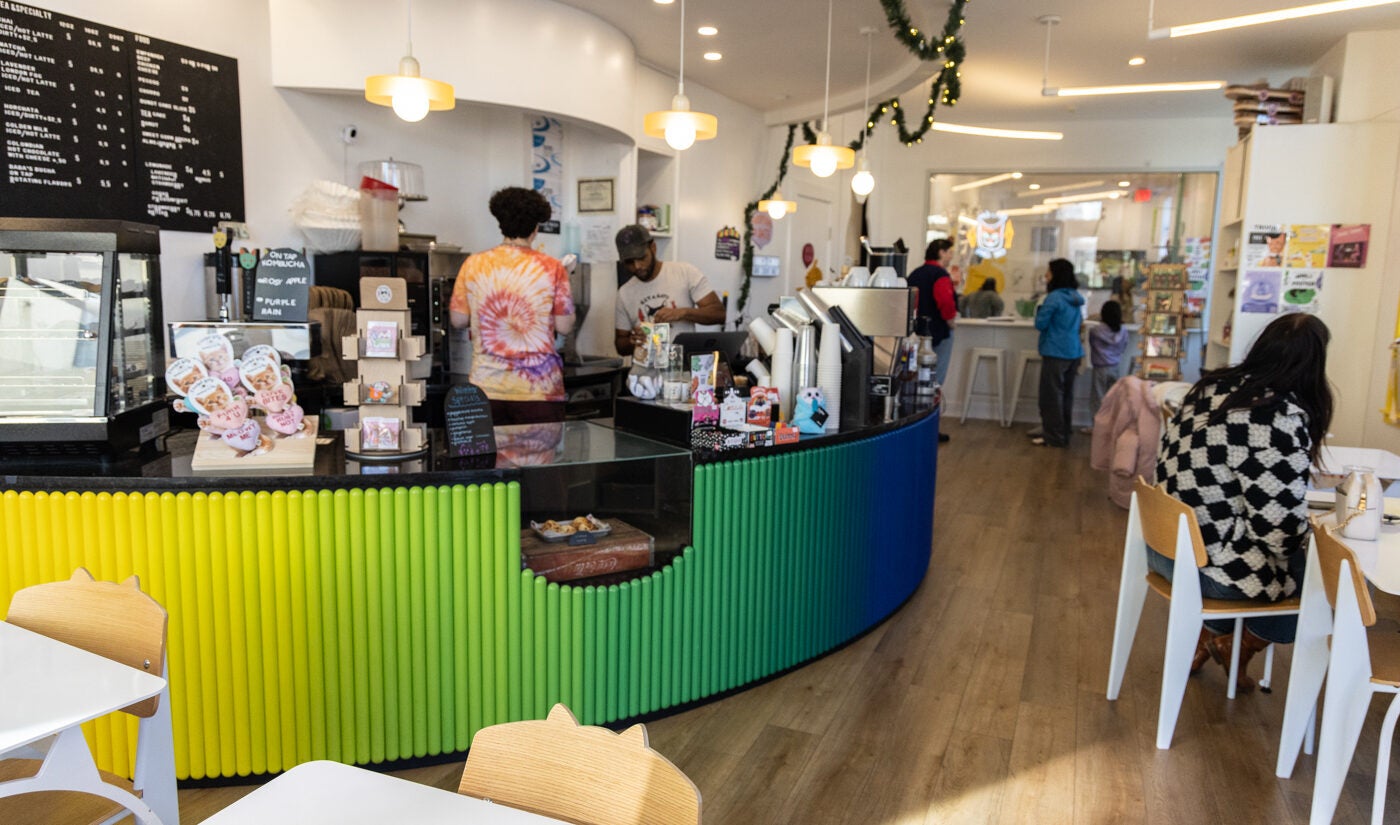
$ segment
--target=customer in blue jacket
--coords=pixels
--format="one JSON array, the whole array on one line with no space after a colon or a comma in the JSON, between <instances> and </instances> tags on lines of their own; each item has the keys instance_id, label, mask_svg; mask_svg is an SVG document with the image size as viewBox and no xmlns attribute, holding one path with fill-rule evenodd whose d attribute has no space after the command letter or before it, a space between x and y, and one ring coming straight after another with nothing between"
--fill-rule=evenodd
<instances>
[{"instance_id":1,"label":"customer in blue jacket","mask_svg":"<svg viewBox=\"0 0 1400 825\"><path fill-rule=\"evenodd\" d=\"M1070 434L1074 379L1084 353L1080 337L1085 299L1078 291L1078 283L1072 263L1065 259L1050 260L1045 276L1048 294L1037 309L1034 326L1040 331L1038 350L1042 359L1039 387L1039 406L1042 424L1042 434L1032 439L1034 444L1067 448Z\"/></svg>"}]
</instances>

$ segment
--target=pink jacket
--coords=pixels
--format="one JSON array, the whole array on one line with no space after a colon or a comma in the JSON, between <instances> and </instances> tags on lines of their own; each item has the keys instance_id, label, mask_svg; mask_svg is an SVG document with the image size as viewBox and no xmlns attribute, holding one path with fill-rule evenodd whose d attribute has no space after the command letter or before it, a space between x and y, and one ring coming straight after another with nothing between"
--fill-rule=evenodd
<instances>
[{"instance_id":1,"label":"pink jacket","mask_svg":"<svg viewBox=\"0 0 1400 825\"><path fill-rule=\"evenodd\" d=\"M1134 478L1140 475L1151 483L1154 478L1156 460L1161 428L1158 406L1151 390L1152 384L1136 376L1127 376L1116 381L1105 397L1094 421L1091 457L1091 468L1109 472L1109 498L1122 508L1129 508Z\"/></svg>"}]
</instances>

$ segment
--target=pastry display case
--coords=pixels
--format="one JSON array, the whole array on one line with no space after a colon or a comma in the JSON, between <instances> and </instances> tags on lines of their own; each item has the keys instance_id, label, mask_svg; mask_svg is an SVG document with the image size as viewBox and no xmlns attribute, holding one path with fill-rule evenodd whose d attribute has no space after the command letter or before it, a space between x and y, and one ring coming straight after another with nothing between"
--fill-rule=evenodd
<instances>
[{"instance_id":1,"label":"pastry display case","mask_svg":"<svg viewBox=\"0 0 1400 825\"><path fill-rule=\"evenodd\" d=\"M164 346L160 304L159 235L155 226L118 221L0 219L0 453L112 453L147 443L168 429L169 417L163 399Z\"/></svg>"}]
</instances>

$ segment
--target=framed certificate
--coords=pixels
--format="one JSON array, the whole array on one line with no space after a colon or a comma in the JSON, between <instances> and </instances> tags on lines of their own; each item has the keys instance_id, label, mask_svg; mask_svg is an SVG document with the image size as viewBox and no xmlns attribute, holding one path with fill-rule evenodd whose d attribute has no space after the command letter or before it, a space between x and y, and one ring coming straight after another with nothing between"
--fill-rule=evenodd
<instances>
[{"instance_id":1,"label":"framed certificate","mask_svg":"<svg viewBox=\"0 0 1400 825\"><path fill-rule=\"evenodd\" d=\"M614 211L614 188L615 178L590 178L578 180L578 213L609 213Z\"/></svg>"}]
</instances>

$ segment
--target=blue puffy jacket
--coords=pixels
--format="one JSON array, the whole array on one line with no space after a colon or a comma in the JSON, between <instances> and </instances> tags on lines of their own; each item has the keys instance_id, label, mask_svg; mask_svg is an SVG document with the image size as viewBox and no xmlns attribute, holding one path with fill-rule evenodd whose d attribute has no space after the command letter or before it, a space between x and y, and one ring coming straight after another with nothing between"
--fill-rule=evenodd
<instances>
[{"instance_id":1,"label":"blue puffy jacket","mask_svg":"<svg viewBox=\"0 0 1400 825\"><path fill-rule=\"evenodd\" d=\"M1076 360L1083 357L1083 350L1079 333L1083 318L1082 309L1086 299L1077 291L1069 288L1060 288L1050 292L1038 308L1035 317L1035 328L1040 331L1038 350L1043 357Z\"/></svg>"}]
</instances>

